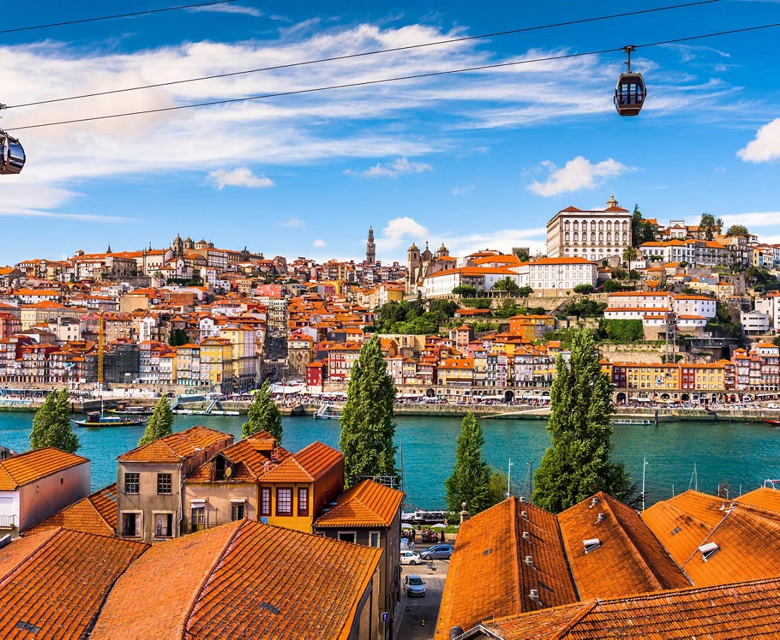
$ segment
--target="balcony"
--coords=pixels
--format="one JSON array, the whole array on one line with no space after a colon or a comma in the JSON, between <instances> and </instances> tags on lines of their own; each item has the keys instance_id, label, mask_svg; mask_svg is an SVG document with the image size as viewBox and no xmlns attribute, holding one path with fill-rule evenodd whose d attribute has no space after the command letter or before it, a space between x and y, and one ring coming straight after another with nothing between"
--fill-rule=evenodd
<instances>
[{"instance_id":1,"label":"balcony","mask_svg":"<svg viewBox=\"0 0 780 640\"><path fill-rule=\"evenodd\" d=\"M15 521L16 515L0 515L0 530L5 529L14 529L16 526Z\"/></svg>"}]
</instances>

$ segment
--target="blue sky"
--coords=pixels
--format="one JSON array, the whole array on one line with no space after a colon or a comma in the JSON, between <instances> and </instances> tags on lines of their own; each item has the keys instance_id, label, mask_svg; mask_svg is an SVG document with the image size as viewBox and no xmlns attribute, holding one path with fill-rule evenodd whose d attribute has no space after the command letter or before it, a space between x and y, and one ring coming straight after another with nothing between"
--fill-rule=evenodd
<instances>
[{"instance_id":1,"label":"blue sky","mask_svg":"<svg viewBox=\"0 0 780 640\"><path fill-rule=\"evenodd\" d=\"M362 259L368 225L375 227L380 260L403 260L410 242L446 243L456 256L478 248L543 247L545 222L569 204L584 208L604 206L611 193L628 209L638 202L647 217L696 219L705 210L780 242L780 69L780 28L677 45L642 49L632 60L648 83L648 102L639 118L619 118L610 98L624 58L614 54L517 66L454 76L19 132L30 160L21 175L0 177L0 265L36 257L59 259L75 252L167 246L177 233L231 247L289 256ZM446 2L265 2L241 0L219 10L179 12L5 35L0 45L0 102L10 104L299 61L653 7L672 2ZM51 121L433 71L664 40L780 20L780 1L727 0L711 5L226 79L6 111L1 124L6 129ZM49 1L7 6L2 28L139 10L139 3L120 1L75 4ZM176 5L155 0L142 4L150 8Z\"/></svg>"}]
</instances>

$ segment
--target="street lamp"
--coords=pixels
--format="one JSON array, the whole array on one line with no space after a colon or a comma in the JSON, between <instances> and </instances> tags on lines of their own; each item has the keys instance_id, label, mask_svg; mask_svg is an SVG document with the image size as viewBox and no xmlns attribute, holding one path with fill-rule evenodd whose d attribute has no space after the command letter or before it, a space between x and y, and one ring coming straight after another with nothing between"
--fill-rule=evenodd
<instances>
[{"instance_id":1,"label":"street lamp","mask_svg":"<svg viewBox=\"0 0 780 640\"><path fill-rule=\"evenodd\" d=\"M511 495L511 468L513 465L512 461L511 463L511 458L509 458L508 467L508 471L507 492L507 497L508 499Z\"/></svg>"}]
</instances>

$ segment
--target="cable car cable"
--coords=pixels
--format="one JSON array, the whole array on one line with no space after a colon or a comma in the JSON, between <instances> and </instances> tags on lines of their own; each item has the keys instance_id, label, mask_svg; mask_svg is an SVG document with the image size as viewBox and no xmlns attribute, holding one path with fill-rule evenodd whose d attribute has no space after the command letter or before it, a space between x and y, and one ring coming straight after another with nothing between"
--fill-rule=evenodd
<instances>
[{"instance_id":1,"label":"cable car cable","mask_svg":"<svg viewBox=\"0 0 780 640\"><path fill-rule=\"evenodd\" d=\"M0 34L6 34L71 25L123 18L132 17L167 12L185 9L190 9L225 4L236 2L236 0L216 0L214 1L205 3L162 8L148 10L129 13L80 19L76 19L62 22L6 29L0 30Z\"/></svg>"},{"instance_id":2,"label":"cable car cable","mask_svg":"<svg viewBox=\"0 0 780 640\"><path fill-rule=\"evenodd\" d=\"M51 122L9 128L5 131L16 131L117 118L174 111L200 107L213 106L279 97L306 94L339 89L360 87L416 79L421 79L535 63L540 62L598 55L624 51L625 46L613 48L538 58L476 66L472 67L402 76L304 89L218 100L122 113ZM780 27L780 23L767 24L725 31L634 45L637 49L690 41Z\"/></svg>"},{"instance_id":3,"label":"cable car cable","mask_svg":"<svg viewBox=\"0 0 780 640\"><path fill-rule=\"evenodd\" d=\"M27 107L115 94L209 80L239 76L329 62L344 60L442 45L517 34L534 31L594 22L690 7L717 3L723 0L699 0L694 2L666 6L629 12L574 20L556 23L470 36L466 36L437 41L344 55L285 64L191 78L105 91L6 106L7 109Z\"/></svg>"}]
</instances>

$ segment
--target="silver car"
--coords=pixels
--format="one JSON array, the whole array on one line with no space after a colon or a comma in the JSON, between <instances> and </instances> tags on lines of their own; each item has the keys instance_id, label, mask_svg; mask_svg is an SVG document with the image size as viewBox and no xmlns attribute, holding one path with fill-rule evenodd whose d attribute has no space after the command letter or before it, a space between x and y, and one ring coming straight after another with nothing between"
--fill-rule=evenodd
<instances>
[{"instance_id":1,"label":"silver car","mask_svg":"<svg viewBox=\"0 0 780 640\"><path fill-rule=\"evenodd\" d=\"M417 596L425 596L425 584L421 577L418 575L411 574L404 577L403 587L408 597Z\"/></svg>"},{"instance_id":2,"label":"silver car","mask_svg":"<svg viewBox=\"0 0 780 640\"><path fill-rule=\"evenodd\" d=\"M438 544L421 551L420 554L421 559L425 560L438 559L450 559L453 552L453 545L449 544Z\"/></svg>"}]
</instances>

